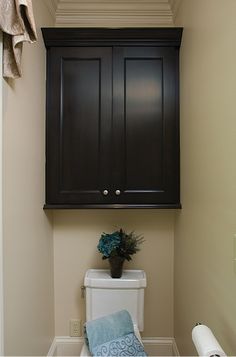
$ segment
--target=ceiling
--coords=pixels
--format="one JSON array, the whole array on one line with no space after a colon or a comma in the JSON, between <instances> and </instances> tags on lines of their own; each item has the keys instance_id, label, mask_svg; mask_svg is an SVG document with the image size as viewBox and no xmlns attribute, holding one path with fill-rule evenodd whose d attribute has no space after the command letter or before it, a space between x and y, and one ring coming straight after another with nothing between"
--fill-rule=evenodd
<instances>
[{"instance_id":1,"label":"ceiling","mask_svg":"<svg viewBox=\"0 0 236 357\"><path fill-rule=\"evenodd\" d=\"M169 26L173 26L175 16L180 0L45 0L49 8L55 19L55 25L63 27L146 27Z\"/></svg>"}]
</instances>

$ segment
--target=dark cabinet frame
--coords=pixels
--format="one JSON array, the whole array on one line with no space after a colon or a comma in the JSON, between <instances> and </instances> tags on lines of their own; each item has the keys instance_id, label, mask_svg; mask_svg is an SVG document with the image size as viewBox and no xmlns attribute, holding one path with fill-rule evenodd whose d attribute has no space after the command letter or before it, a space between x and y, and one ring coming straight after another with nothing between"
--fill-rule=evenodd
<instances>
[{"instance_id":1,"label":"dark cabinet frame","mask_svg":"<svg viewBox=\"0 0 236 357\"><path fill-rule=\"evenodd\" d=\"M182 34L182 28L139 28L113 29L91 28L43 28L42 31L47 52L47 103L46 142L46 203L44 208L62 209L81 208L181 208L180 199L180 177L179 168L180 164L179 129L179 50ZM59 153L62 149L58 144L60 140L60 103L58 99L61 94L53 95L54 91L60 90L60 78L56 75L61 71L59 67L59 56L63 57L65 61L76 53L77 49L83 48L86 54L92 49L96 59L96 47L101 54L104 50L104 58L102 66L108 68L112 78L104 72L104 81L107 81L107 88L101 91L101 96L107 97L111 96L112 91L110 87L112 79L117 82L113 90L114 99L111 106L104 108L105 115L102 124L102 147L99 149L105 153L110 144L111 137L108 132L113 130L114 154L115 160L111 163L110 158L102 154L100 158L101 182L99 191L83 192L85 199L82 203L78 203L77 197L69 192L64 202L54 198L59 190L62 173L59 174ZM139 190L136 195L134 190L126 190L121 197L115 195L116 188L123 190L122 163L126 159L124 150L118 150L122 145L115 141L121 141L123 127L119 119L123 111L122 83L124 79L124 70L123 60L131 59L136 55L140 58L155 58L155 50L165 56L165 61L168 72L165 77L167 91L171 92L169 104L166 95L165 122L165 131L164 135L166 156L163 160L165 160L169 192L151 190ZM112 190L113 194L108 197L103 196L102 192L107 186ZM113 116L112 129L109 123L109 116ZM57 144L52 145L55 140L57 136ZM141 54L144 48L143 53L147 52L147 56ZM131 145L135 146L135 140L132 144L131 136ZM110 55L108 49L113 49ZM114 136L114 131L119 134Z\"/></svg>"}]
</instances>

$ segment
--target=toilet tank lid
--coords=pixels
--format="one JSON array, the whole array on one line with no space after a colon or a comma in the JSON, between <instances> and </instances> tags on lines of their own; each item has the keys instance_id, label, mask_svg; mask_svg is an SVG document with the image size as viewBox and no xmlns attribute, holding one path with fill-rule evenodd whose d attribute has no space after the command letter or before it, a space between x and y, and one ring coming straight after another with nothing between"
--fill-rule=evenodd
<instances>
[{"instance_id":1,"label":"toilet tank lid","mask_svg":"<svg viewBox=\"0 0 236 357\"><path fill-rule=\"evenodd\" d=\"M121 288L125 289L136 288L142 288L146 287L147 283L145 271L141 270L123 270L122 277L120 278L111 278L109 270L101 269L88 269L85 275L84 282L84 287L107 288Z\"/></svg>"}]
</instances>

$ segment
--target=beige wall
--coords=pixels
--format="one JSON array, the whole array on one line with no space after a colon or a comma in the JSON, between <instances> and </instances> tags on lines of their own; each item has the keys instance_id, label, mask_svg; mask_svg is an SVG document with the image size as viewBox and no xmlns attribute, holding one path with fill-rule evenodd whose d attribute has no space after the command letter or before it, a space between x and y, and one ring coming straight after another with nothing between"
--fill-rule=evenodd
<instances>
[{"instance_id":1,"label":"beige wall","mask_svg":"<svg viewBox=\"0 0 236 357\"><path fill-rule=\"evenodd\" d=\"M213 331L228 355L236 355L236 269L232 263L236 252L233 242L236 226L236 84L236 0L183 0L177 18L176 25L185 26L181 52L181 146L182 210L177 216L175 234L175 333L181 354L191 355L195 352L191 340L191 330L195 323L199 321L208 325Z\"/></svg>"},{"instance_id":2,"label":"beige wall","mask_svg":"<svg viewBox=\"0 0 236 357\"><path fill-rule=\"evenodd\" d=\"M173 336L173 234L174 212L167 210L79 210L75 211L54 211L54 239L55 303L55 335L69 335L69 318L81 318L84 322L85 314L85 303L81 296L80 290L86 270L90 268L108 268L108 260L102 261L101 256L97 251L96 247L102 231L111 232L119 227L123 227L129 231L133 230L144 235L145 241L140 252L133 257L133 261L125 264L125 268L134 269L144 269L147 274L148 285L145 297L145 325L144 336Z\"/></svg>"},{"instance_id":3,"label":"beige wall","mask_svg":"<svg viewBox=\"0 0 236 357\"><path fill-rule=\"evenodd\" d=\"M42 209L44 201L44 136L45 90L45 51L41 36L40 25L52 25L52 19L42 0L33 0L39 40L35 45L24 45L23 60L23 78L10 83L4 82L4 129L4 200L3 204L4 214L4 278L5 312L5 355L45 355L48 351L54 335L53 296L53 249L52 228L50 218Z\"/></svg>"},{"instance_id":4,"label":"beige wall","mask_svg":"<svg viewBox=\"0 0 236 357\"><path fill-rule=\"evenodd\" d=\"M236 0L183 0L176 21L177 26L185 26L181 55L181 183L183 210L179 212L156 210L91 210L55 211L53 233L50 214L42 211L44 196L44 161L45 53L39 29L39 42L35 45L25 45L23 59L24 77L10 84L4 83L4 249L5 311L5 335L6 355L42 355L47 353L54 333L53 322L53 250L52 233L54 237L55 335L69 335L69 318L85 318L84 301L81 297L80 290L85 272L89 268L108 267L107 261L102 261L96 247L100 234L104 231L111 231L120 226L143 234L146 240L141 250L126 267L146 270L148 281L145 299L145 327L144 336L173 336L173 272L174 220L176 214L175 239L175 333L181 354L195 353L191 340L191 329L198 320L210 326L227 353L236 355L235 329L236 303L236 266L234 273L233 258L236 253L233 249L233 238L236 231L234 198L236 193L236 170L235 166L236 138L235 104L236 82L236 24L235 20ZM38 26L53 26L52 20L42 0L32 0Z\"/></svg>"}]
</instances>

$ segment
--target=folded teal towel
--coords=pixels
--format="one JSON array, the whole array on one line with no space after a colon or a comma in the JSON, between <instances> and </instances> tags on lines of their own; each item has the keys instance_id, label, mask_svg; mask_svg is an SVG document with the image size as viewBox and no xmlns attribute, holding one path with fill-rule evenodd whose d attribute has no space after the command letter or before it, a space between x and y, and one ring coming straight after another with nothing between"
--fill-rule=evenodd
<instances>
[{"instance_id":1,"label":"folded teal towel","mask_svg":"<svg viewBox=\"0 0 236 357\"><path fill-rule=\"evenodd\" d=\"M85 325L85 336L87 340L90 351L93 348L99 345L113 340L119 337L123 336L132 332L134 332L133 323L130 315L127 310L123 310L116 313L105 316L94 320L88 321Z\"/></svg>"},{"instance_id":2,"label":"folded teal towel","mask_svg":"<svg viewBox=\"0 0 236 357\"><path fill-rule=\"evenodd\" d=\"M138 356L147 357L146 352L145 354L143 346L140 342L134 333L129 333L124 336L117 338L116 339L102 344L95 347L91 352L93 356L113 357L124 356Z\"/></svg>"},{"instance_id":3,"label":"folded teal towel","mask_svg":"<svg viewBox=\"0 0 236 357\"><path fill-rule=\"evenodd\" d=\"M87 341L88 347L93 356L121 356L125 355L134 356L146 356L142 345L135 335L134 332L133 323L130 315L127 310L123 310L118 312L95 320L89 321L85 324L85 340Z\"/></svg>"}]
</instances>

